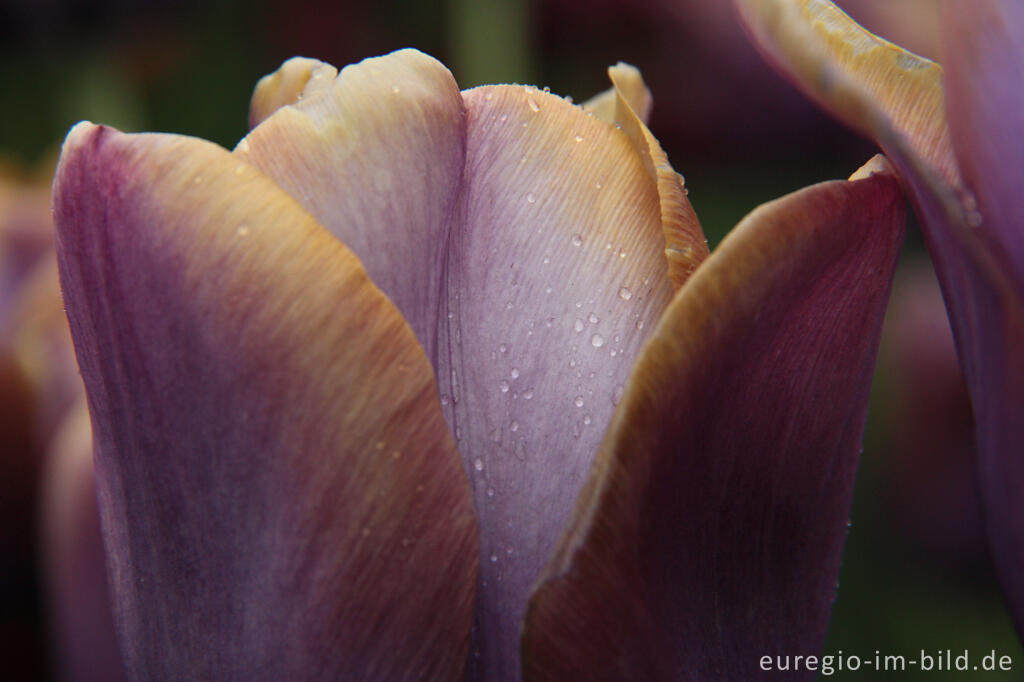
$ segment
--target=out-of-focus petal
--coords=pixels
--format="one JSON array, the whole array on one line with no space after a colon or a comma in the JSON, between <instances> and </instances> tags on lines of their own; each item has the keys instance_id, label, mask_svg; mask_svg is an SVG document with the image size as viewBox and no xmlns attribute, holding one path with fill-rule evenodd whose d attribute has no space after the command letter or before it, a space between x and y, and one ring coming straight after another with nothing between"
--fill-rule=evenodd
<instances>
[{"instance_id":1,"label":"out-of-focus petal","mask_svg":"<svg viewBox=\"0 0 1024 682\"><path fill-rule=\"evenodd\" d=\"M547 559L568 516L638 350L672 296L671 265L683 254L691 267L706 254L706 246L679 179L628 102L644 87L636 71L622 65L611 70L617 87L622 79L621 130L560 98L528 86L488 86L460 93L451 76L436 60L407 49L343 69L333 86L279 111L255 129L236 150L278 182L362 259L369 274L404 314L435 366L443 407L469 473L480 520L481 573L471 678L518 679L520 626L528 592Z\"/></svg>"},{"instance_id":2,"label":"out-of-focus petal","mask_svg":"<svg viewBox=\"0 0 1024 682\"><path fill-rule=\"evenodd\" d=\"M834 594L882 316L903 231L904 205L898 182L879 156L849 181L819 184L761 207L742 221L678 294L642 354L577 507L575 519L531 599L522 644L526 680L762 679L761 655L820 654Z\"/></svg>"},{"instance_id":3,"label":"out-of-focus petal","mask_svg":"<svg viewBox=\"0 0 1024 682\"><path fill-rule=\"evenodd\" d=\"M1006 111L1002 106L1019 106L1020 96L1012 75L1020 72L1020 36L1012 33L1021 23L1019 8L1004 7L1006 25L984 40L952 38L953 59L960 62L950 80L951 91L944 95L942 69L870 34L824 0L736 0L756 40L781 69L815 99L850 124L875 137L892 160L913 199L942 288L977 421L979 471L994 559L1020 630L1024 629L1024 506L1019 491L1024 469L1018 454L1024 438L1024 273L1021 257L1020 206L1015 206L1021 142L1010 132L1020 120L1020 110ZM980 13L963 26L958 22L976 11L975 3L944 12L944 36L966 30L974 34L993 23L994 6L978 6ZM964 183L945 113L949 105L958 117L956 143L971 176ZM985 205L980 208L975 193L984 190Z\"/></svg>"},{"instance_id":4,"label":"out-of-focus petal","mask_svg":"<svg viewBox=\"0 0 1024 682\"><path fill-rule=\"evenodd\" d=\"M977 212L970 212L974 233L990 247L991 260L981 263L974 288L950 297L962 310L958 341L976 415L980 479L992 554L1019 632L1024 632L1024 495L1024 461L1021 456L1024 439L1024 208L1020 199L1024 172L1024 33L1024 6L1017 2L986 2L945 4L942 18L944 54L948 69L946 103L949 110L952 138L967 183L977 198Z\"/></svg>"},{"instance_id":5,"label":"out-of-focus petal","mask_svg":"<svg viewBox=\"0 0 1024 682\"><path fill-rule=\"evenodd\" d=\"M214 145L193 139L162 135L126 135L83 123L66 140L55 184L55 214L62 285L92 417L98 496L119 635L130 677L146 679L459 679L468 645L478 547L465 475L439 408L430 367L403 318L369 280L357 259L261 173Z\"/></svg>"},{"instance_id":6,"label":"out-of-focus petal","mask_svg":"<svg viewBox=\"0 0 1024 682\"><path fill-rule=\"evenodd\" d=\"M878 140L886 150L916 157L915 161L926 166L953 187L960 188L959 174L946 123L942 84L943 69L937 64L907 51L866 31L828 0L735 0L747 28L769 60L815 101L849 125Z\"/></svg>"},{"instance_id":7,"label":"out-of-focus petal","mask_svg":"<svg viewBox=\"0 0 1024 682\"><path fill-rule=\"evenodd\" d=\"M946 2L943 20L943 40L946 69L946 104L949 114L952 139L966 182L974 192L986 236L996 242L998 252L1004 254L1019 291L1024 291L1024 204L1020 197L1024 167L1024 3L980 0L972 3Z\"/></svg>"},{"instance_id":8,"label":"out-of-focus petal","mask_svg":"<svg viewBox=\"0 0 1024 682\"><path fill-rule=\"evenodd\" d=\"M44 481L42 531L51 623L56 659L59 663L60 679L70 682L113 682L126 679L114 627L93 472L92 439L84 395L72 410L54 438Z\"/></svg>"},{"instance_id":9,"label":"out-of-focus petal","mask_svg":"<svg viewBox=\"0 0 1024 682\"><path fill-rule=\"evenodd\" d=\"M337 75L337 69L329 64L310 58L295 57L286 61L277 71L262 78L256 85L250 105L249 127L254 128L280 108L297 102L305 96L309 96L318 89L330 83Z\"/></svg>"}]
</instances>

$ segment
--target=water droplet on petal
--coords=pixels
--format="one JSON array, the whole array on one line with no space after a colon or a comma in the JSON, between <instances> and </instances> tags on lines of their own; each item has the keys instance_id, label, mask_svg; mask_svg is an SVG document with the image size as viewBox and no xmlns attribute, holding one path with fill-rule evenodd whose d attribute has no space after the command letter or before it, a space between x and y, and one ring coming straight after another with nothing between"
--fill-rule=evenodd
<instances>
[{"instance_id":1,"label":"water droplet on petal","mask_svg":"<svg viewBox=\"0 0 1024 682\"><path fill-rule=\"evenodd\" d=\"M591 312L588 317L588 319L590 323L595 324L599 322L600 321L597 315L593 312Z\"/></svg>"},{"instance_id":2,"label":"water droplet on petal","mask_svg":"<svg viewBox=\"0 0 1024 682\"><path fill-rule=\"evenodd\" d=\"M583 397L579 395L577 395L574 400L574 403L577 408L582 407L584 403Z\"/></svg>"},{"instance_id":3,"label":"water droplet on petal","mask_svg":"<svg viewBox=\"0 0 1024 682\"><path fill-rule=\"evenodd\" d=\"M490 555L490 559L491 563L497 563L498 559L497 553L493 553Z\"/></svg>"},{"instance_id":4,"label":"water droplet on petal","mask_svg":"<svg viewBox=\"0 0 1024 682\"><path fill-rule=\"evenodd\" d=\"M574 324L574 330L581 333L584 328L584 323L582 319L577 318Z\"/></svg>"},{"instance_id":5,"label":"water droplet on petal","mask_svg":"<svg viewBox=\"0 0 1024 682\"><path fill-rule=\"evenodd\" d=\"M637 330L641 330L644 328L645 324L643 320L638 320L636 324L636 328Z\"/></svg>"},{"instance_id":6,"label":"water droplet on petal","mask_svg":"<svg viewBox=\"0 0 1024 682\"><path fill-rule=\"evenodd\" d=\"M519 430L519 425L517 421L513 420L510 424L509 428L511 432L515 432Z\"/></svg>"},{"instance_id":7,"label":"water droplet on petal","mask_svg":"<svg viewBox=\"0 0 1024 682\"><path fill-rule=\"evenodd\" d=\"M503 380L502 380L499 385L499 386L501 393L506 393L508 392L510 387L507 381Z\"/></svg>"},{"instance_id":8,"label":"water droplet on petal","mask_svg":"<svg viewBox=\"0 0 1024 682\"><path fill-rule=\"evenodd\" d=\"M581 246L583 240L581 233L574 233L571 238L571 242L573 246Z\"/></svg>"},{"instance_id":9,"label":"water droplet on petal","mask_svg":"<svg viewBox=\"0 0 1024 682\"><path fill-rule=\"evenodd\" d=\"M474 468L478 471L483 471L484 467L484 463L481 458L477 457L473 462Z\"/></svg>"},{"instance_id":10,"label":"water droplet on petal","mask_svg":"<svg viewBox=\"0 0 1024 682\"><path fill-rule=\"evenodd\" d=\"M492 487L488 487L486 491L487 496L490 497L494 497L495 493L495 491Z\"/></svg>"},{"instance_id":11,"label":"water droplet on petal","mask_svg":"<svg viewBox=\"0 0 1024 682\"><path fill-rule=\"evenodd\" d=\"M400 88L397 86L393 85L391 89L394 94L396 94L400 93ZM489 95L488 98L489 100Z\"/></svg>"},{"instance_id":12,"label":"water droplet on petal","mask_svg":"<svg viewBox=\"0 0 1024 682\"><path fill-rule=\"evenodd\" d=\"M520 375L520 371L516 368L512 368L510 375L513 379L517 379Z\"/></svg>"},{"instance_id":13,"label":"water droplet on petal","mask_svg":"<svg viewBox=\"0 0 1024 682\"><path fill-rule=\"evenodd\" d=\"M624 389L623 385L619 384L614 388L612 397L612 401L613 405L617 405L621 399Z\"/></svg>"},{"instance_id":14,"label":"water droplet on petal","mask_svg":"<svg viewBox=\"0 0 1024 682\"><path fill-rule=\"evenodd\" d=\"M529 192L526 196L526 201L531 204L535 203L536 202L536 198L534 194Z\"/></svg>"},{"instance_id":15,"label":"water droplet on petal","mask_svg":"<svg viewBox=\"0 0 1024 682\"><path fill-rule=\"evenodd\" d=\"M632 298L632 294L631 290L623 286L618 293L620 299L625 300L629 300Z\"/></svg>"},{"instance_id":16,"label":"water droplet on petal","mask_svg":"<svg viewBox=\"0 0 1024 682\"><path fill-rule=\"evenodd\" d=\"M523 394L523 398L526 400L531 400L534 394L534 389L530 388Z\"/></svg>"},{"instance_id":17,"label":"water droplet on petal","mask_svg":"<svg viewBox=\"0 0 1024 682\"><path fill-rule=\"evenodd\" d=\"M583 423L586 425L590 425L592 421L591 415L587 414L583 416Z\"/></svg>"},{"instance_id":18,"label":"water droplet on petal","mask_svg":"<svg viewBox=\"0 0 1024 682\"><path fill-rule=\"evenodd\" d=\"M250 228L245 224L240 224L237 229L237 235L241 237L247 237L250 233Z\"/></svg>"},{"instance_id":19,"label":"water droplet on petal","mask_svg":"<svg viewBox=\"0 0 1024 682\"><path fill-rule=\"evenodd\" d=\"M577 135L575 136L575 140L577 143L581 143L583 140L583 138L581 136Z\"/></svg>"},{"instance_id":20,"label":"water droplet on petal","mask_svg":"<svg viewBox=\"0 0 1024 682\"><path fill-rule=\"evenodd\" d=\"M591 339L591 343L594 347L598 348L604 345L604 338L599 334L594 334Z\"/></svg>"},{"instance_id":21,"label":"water droplet on petal","mask_svg":"<svg viewBox=\"0 0 1024 682\"><path fill-rule=\"evenodd\" d=\"M504 354L508 351L508 348L506 344L503 343L499 345L499 351Z\"/></svg>"},{"instance_id":22,"label":"water droplet on petal","mask_svg":"<svg viewBox=\"0 0 1024 682\"><path fill-rule=\"evenodd\" d=\"M527 102L531 110L535 113L539 112L540 108L536 101L528 96Z\"/></svg>"}]
</instances>

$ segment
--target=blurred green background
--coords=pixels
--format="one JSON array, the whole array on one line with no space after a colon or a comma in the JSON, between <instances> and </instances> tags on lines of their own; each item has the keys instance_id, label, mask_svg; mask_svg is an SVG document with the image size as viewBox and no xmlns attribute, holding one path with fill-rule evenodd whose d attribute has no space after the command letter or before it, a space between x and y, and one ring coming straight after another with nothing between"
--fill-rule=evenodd
<instances>
[{"instance_id":1,"label":"blurred green background","mask_svg":"<svg viewBox=\"0 0 1024 682\"><path fill-rule=\"evenodd\" d=\"M874 146L827 120L770 70L747 43L726 3L701 0L560 0L548 2L391 0L387 2L138 0L6 0L0 7L0 157L9 168L46 173L55 160L63 134L78 120L89 119L132 131L153 130L197 135L231 148L246 132L248 100L256 80L293 55L316 57L339 66L406 46L418 47L448 64L463 88L487 82L530 82L580 101L607 87L604 68L622 59L641 68L655 98L652 126L677 170L685 175L691 199L713 247L740 218L760 203L820 180L846 177L874 153ZM990 572L972 472L970 408L955 377L937 385L935 378L949 369L951 346L940 338L932 368L930 354L901 351L935 321L915 327L916 311L938 307L917 229L911 227L897 292L923 287L931 293L892 308L882 349L837 604L826 650L869 656L967 649L977 658L993 650L1024 666L1024 657ZM926 53L935 47L931 2L907 2L919 14L893 18L862 1L850 4L849 11L875 30ZM0 648L19 680L49 675L45 644ZM1020 673L881 673L837 673L833 679L1020 679ZM26 610L36 604L34 586L27 585Z\"/></svg>"}]
</instances>

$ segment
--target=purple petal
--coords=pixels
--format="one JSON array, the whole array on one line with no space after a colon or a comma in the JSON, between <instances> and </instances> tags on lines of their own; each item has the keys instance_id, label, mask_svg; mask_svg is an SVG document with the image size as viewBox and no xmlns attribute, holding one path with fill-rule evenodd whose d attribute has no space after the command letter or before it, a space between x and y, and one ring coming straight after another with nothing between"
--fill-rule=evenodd
<instances>
[{"instance_id":1,"label":"purple petal","mask_svg":"<svg viewBox=\"0 0 1024 682\"><path fill-rule=\"evenodd\" d=\"M1020 71L1020 7L1005 7L1001 19L994 20L995 7L968 3L946 12L944 33L949 39L953 51L948 93L943 91L943 69L868 33L828 2L793 3L782 0L736 0L756 40L769 57L809 95L846 122L875 138L892 160L911 195L943 291L976 418L980 477L994 557L1020 631L1024 631L1024 505L1018 493L1024 472L1018 453L1024 438L1024 268L1021 249L1020 208L1015 202L1020 173L1020 98L1017 75ZM959 121L952 137L946 118L947 106ZM954 150L954 138L967 175L966 182Z\"/></svg>"},{"instance_id":2,"label":"purple petal","mask_svg":"<svg viewBox=\"0 0 1024 682\"><path fill-rule=\"evenodd\" d=\"M525 680L591 680L762 679L761 656L820 654L834 596L882 316L903 233L904 205L899 183L879 156L850 181L818 184L761 207L742 221L678 294L643 351L576 510L575 520L531 600L523 642Z\"/></svg>"},{"instance_id":3,"label":"purple petal","mask_svg":"<svg viewBox=\"0 0 1024 682\"><path fill-rule=\"evenodd\" d=\"M92 417L98 495L121 646L130 678L145 679L459 679L463 673L469 633L478 549L466 478L436 400L431 368L406 324L349 252L264 176L213 144L164 134L131 136L82 123L67 137L55 184L55 214L62 285Z\"/></svg>"},{"instance_id":4,"label":"purple petal","mask_svg":"<svg viewBox=\"0 0 1024 682\"><path fill-rule=\"evenodd\" d=\"M973 190L967 209L974 237L985 242L987 259L974 267L977 274L960 289L946 294L958 325L958 338L976 415L979 444L979 470L993 557L1019 631L1024 633L1024 500L1019 492L1024 482L1024 463L1020 457L1024 434L1024 205L1021 201L1021 180L1024 175L1024 92L1024 6L1016 2L983 1L974 3L947 3L943 19L944 57L947 63L946 98L952 137L967 185Z\"/></svg>"},{"instance_id":5,"label":"purple petal","mask_svg":"<svg viewBox=\"0 0 1024 682\"><path fill-rule=\"evenodd\" d=\"M83 395L62 426L51 449L46 478L43 509L45 562L55 645L62 680L70 682L115 682L126 679L111 613L111 603L93 471L93 452L89 417Z\"/></svg>"},{"instance_id":6,"label":"purple petal","mask_svg":"<svg viewBox=\"0 0 1024 682\"><path fill-rule=\"evenodd\" d=\"M481 573L470 679L518 680L520 627L529 590L555 546L640 347L678 286L708 251L678 175L637 115L645 89L637 71L623 65L610 70L619 93L609 111L622 130L553 95L523 86L489 86L460 93L446 68L419 52L405 50L343 69L335 83L268 117L236 150L280 184L362 259L370 275L403 313L434 363L444 409L470 477L480 522Z\"/></svg>"}]
</instances>

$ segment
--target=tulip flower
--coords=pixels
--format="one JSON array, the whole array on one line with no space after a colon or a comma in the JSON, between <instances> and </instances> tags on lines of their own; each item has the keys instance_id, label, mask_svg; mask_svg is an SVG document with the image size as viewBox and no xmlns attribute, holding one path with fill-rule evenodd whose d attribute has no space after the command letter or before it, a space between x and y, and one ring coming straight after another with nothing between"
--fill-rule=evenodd
<instances>
[{"instance_id":1,"label":"tulip flower","mask_svg":"<svg viewBox=\"0 0 1024 682\"><path fill-rule=\"evenodd\" d=\"M461 92L444 66L419 52L406 50L337 70L314 60L293 59L257 85L250 114L252 130L231 152L203 140L78 124L64 144L53 192L61 282L91 415L97 491L118 637L130 679L611 679L746 678L758 674L761 655L820 651L834 594L881 319L902 234L904 200L886 160L878 156L847 180L815 184L751 213L710 256L680 177L644 123L651 99L635 68L612 67L613 89L582 107L533 87L496 84Z\"/></svg>"},{"instance_id":2,"label":"tulip flower","mask_svg":"<svg viewBox=\"0 0 1024 682\"><path fill-rule=\"evenodd\" d=\"M865 31L831 3L821 0L738 0L755 40L772 60L808 94L840 118L875 139L894 163L915 205L942 288L976 420L978 470L992 555L1019 633L1024 629L1024 499L1020 494L1024 473L1021 456L1024 439L1024 207L1019 198L1024 170L1024 102L1020 87L1024 74L1024 5L1014 1L985 0L975 3L946 2L941 17L944 67L908 52Z\"/></svg>"}]
</instances>

